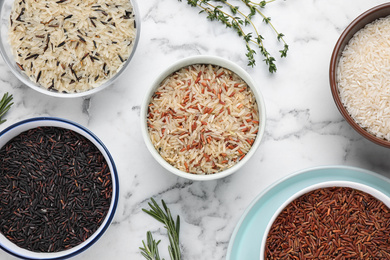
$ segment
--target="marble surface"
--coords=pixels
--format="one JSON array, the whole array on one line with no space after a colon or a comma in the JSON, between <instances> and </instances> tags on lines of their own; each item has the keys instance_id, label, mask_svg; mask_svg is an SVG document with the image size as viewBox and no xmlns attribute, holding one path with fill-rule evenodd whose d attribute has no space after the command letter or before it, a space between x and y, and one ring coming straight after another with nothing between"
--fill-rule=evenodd
<instances>
[{"instance_id":1,"label":"marble surface","mask_svg":"<svg viewBox=\"0 0 390 260\"><path fill-rule=\"evenodd\" d=\"M245 209L260 192L279 179L293 172L311 167L329 165L345 165L359 167L390 177L390 150L369 142L356 133L340 115L332 99L328 78L329 61L334 45L344 28L357 16L366 10L387 1L373 0L305 0L287 1L277 0L269 4L264 11L272 20L277 29L284 34L290 50L286 59L277 59L278 72L271 76L259 56L256 68L246 67L245 47L236 34L225 29L223 25L205 20L205 16L198 14L199 10L176 0L138 0L141 19L141 38L134 57L125 73L113 85L101 92L88 98L60 99L46 96L30 89L17 80L0 59L0 92L11 92L14 96L15 104L6 116L7 122L0 126L0 130L20 120L38 116L55 116L72 120L89 128L104 142L111 152L118 168L120 181L120 200L113 223L101 239L89 249L72 259L143 259L139 250L148 230L152 231L157 239L161 239L160 254L168 260L166 233L162 226L142 211L151 196L158 201L164 198L174 215L181 215L181 244L183 260L211 259L225 259L230 238L235 227ZM246 69L256 82L265 99L267 111L267 124L263 141L256 153L247 164L230 177L208 182L194 182L174 176L161 167L151 156L143 142L140 130L140 107L143 97L153 80L165 67L182 58L200 54L216 55L231 60ZM272 35L263 26L267 44L271 50L280 48ZM8 260L15 259L0 250L0 259Z\"/></svg>"}]
</instances>

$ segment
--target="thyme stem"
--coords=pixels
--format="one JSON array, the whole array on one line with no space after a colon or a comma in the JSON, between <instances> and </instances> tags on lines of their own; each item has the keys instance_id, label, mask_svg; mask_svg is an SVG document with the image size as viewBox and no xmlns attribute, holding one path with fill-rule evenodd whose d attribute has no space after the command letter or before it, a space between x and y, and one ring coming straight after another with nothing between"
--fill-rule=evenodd
<instances>
[{"instance_id":1,"label":"thyme stem","mask_svg":"<svg viewBox=\"0 0 390 260\"><path fill-rule=\"evenodd\" d=\"M249 3L253 5L257 5L261 7L264 7L265 5L273 2L277 0L271 0L269 1L262 1L258 3L251 1L246 1Z\"/></svg>"},{"instance_id":2,"label":"thyme stem","mask_svg":"<svg viewBox=\"0 0 390 260\"><path fill-rule=\"evenodd\" d=\"M256 52L251 46L253 45L259 48L270 73L276 72L275 58L269 53L264 44L264 37L259 32L256 26L252 21L252 17L258 13L263 18L263 22L269 26L276 33L278 41L282 41L284 48L279 51L282 58L287 56L288 45L284 39L284 35L278 32L271 22L271 18L265 16L259 9L264 7L268 4L276 0L255 2L248 0L240 0L249 10L249 14L240 11L238 6L234 6L227 0L213 0L214 4L210 3L212 0L187 0L188 4L193 7L197 7L201 9L200 13L204 12L207 14L207 18L211 21L216 20L224 24L228 28L230 28L237 32L238 35L244 39L247 51L246 56L248 60L248 66L256 66L255 56ZM245 25L250 27L250 32L246 33L244 30ZM228 8L230 11L229 13L224 10ZM222 5L215 5L219 3ZM252 39L252 33L254 36Z\"/></svg>"}]
</instances>

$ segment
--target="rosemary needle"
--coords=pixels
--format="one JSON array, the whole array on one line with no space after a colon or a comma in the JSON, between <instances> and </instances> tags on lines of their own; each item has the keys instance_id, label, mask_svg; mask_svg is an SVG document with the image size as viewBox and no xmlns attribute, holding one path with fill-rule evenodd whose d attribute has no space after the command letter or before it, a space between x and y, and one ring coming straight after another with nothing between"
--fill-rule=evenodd
<instances>
[{"instance_id":1,"label":"rosemary needle","mask_svg":"<svg viewBox=\"0 0 390 260\"><path fill-rule=\"evenodd\" d=\"M8 93L9 92L5 93L0 101L0 124L4 123L7 120L2 118L7 111L9 110L13 103L13 102L11 103L13 96L8 94Z\"/></svg>"},{"instance_id":2,"label":"rosemary needle","mask_svg":"<svg viewBox=\"0 0 390 260\"><path fill-rule=\"evenodd\" d=\"M179 239L180 227L180 218L181 217L177 216L176 223L173 219L170 210L162 199L161 203L163 207L162 209L152 197L151 199L151 203L148 203L150 210L142 209L145 213L147 213L158 221L164 224L164 226L167 230L170 244L168 248L171 260L180 260L181 256ZM159 241L155 241L150 231L147 231L147 242L142 241L144 247L140 247L141 253L146 259L151 260L160 260L158 248Z\"/></svg>"},{"instance_id":3,"label":"rosemary needle","mask_svg":"<svg viewBox=\"0 0 390 260\"><path fill-rule=\"evenodd\" d=\"M157 242L153 239L152 234L149 230L147 233L147 241L146 245L144 241L142 241L144 248L140 247L141 253L146 259L151 260L160 260L159 252L158 249L158 245L160 242L160 240Z\"/></svg>"}]
</instances>

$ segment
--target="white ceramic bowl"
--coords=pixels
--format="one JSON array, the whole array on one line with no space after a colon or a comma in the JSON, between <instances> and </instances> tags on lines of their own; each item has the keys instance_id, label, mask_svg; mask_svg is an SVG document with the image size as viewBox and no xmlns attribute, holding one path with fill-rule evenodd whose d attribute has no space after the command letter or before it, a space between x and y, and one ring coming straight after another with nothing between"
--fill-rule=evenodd
<instances>
[{"instance_id":1,"label":"white ceramic bowl","mask_svg":"<svg viewBox=\"0 0 390 260\"><path fill-rule=\"evenodd\" d=\"M76 93L63 93L55 91L51 91L37 84L28 78L28 76L24 74L16 64L15 60L12 53L10 45L8 41L9 21L10 15L14 1L15 0L0 0L0 51L3 58L5 62L13 74L23 83L29 87L39 92L50 96L64 98L74 98L78 97L89 96L98 92L104 89L113 84L113 83L125 70L128 66L133 57L139 41L141 24L140 19L140 13L137 5L136 0L128 0L131 2L135 16L136 30L136 36L133 42L133 48L129 57L122 66L117 73L108 80L104 82L99 86L90 90L82 92Z\"/></svg>"},{"instance_id":2,"label":"white ceramic bowl","mask_svg":"<svg viewBox=\"0 0 390 260\"><path fill-rule=\"evenodd\" d=\"M146 145L149 151L159 164L172 173L178 176L189 179L198 181L213 180L228 176L240 169L253 155L259 146L265 130L266 114L265 106L262 94L259 90L257 85L247 72L235 63L225 59L213 56L204 56L196 56L185 58L176 62L164 70L154 81L145 96L141 108L141 130ZM219 66L230 70L239 76L245 81L252 91L256 99L259 113L259 128L256 139L251 148L244 158L233 166L232 167L217 173L205 175L201 175L193 174L182 171L171 165L161 157L154 147L149 136L147 122L147 118L148 106L152 96L163 80L170 75L182 68L194 64L210 64Z\"/></svg>"},{"instance_id":3,"label":"white ceramic bowl","mask_svg":"<svg viewBox=\"0 0 390 260\"><path fill-rule=\"evenodd\" d=\"M287 206L293 201L303 195L310 192L320 188L339 187L346 187L351 188L365 192L371 195L377 199L383 202L386 206L390 208L390 199L388 196L374 188L360 183L349 181L327 181L319 183L307 187L297 192L293 195L280 206L275 212L269 222L266 228L263 236L261 245L260 250L260 255L259 259L264 260L265 249L267 237L270 230L274 222L279 215L284 209Z\"/></svg>"},{"instance_id":4,"label":"white ceramic bowl","mask_svg":"<svg viewBox=\"0 0 390 260\"><path fill-rule=\"evenodd\" d=\"M112 196L109 210L104 220L96 231L86 240L82 243L70 249L58 252L48 253L43 253L33 252L19 247L7 239L0 232L0 248L12 255L24 259L66 259L74 256L86 250L98 240L108 228L114 216L118 204L119 186L118 175L115 164L108 150L102 142L90 131L84 127L76 123L64 119L52 117L37 117L18 122L10 126L1 132L0 133L0 147L2 147L10 140L24 131L38 127L47 126L58 127L72 130L80 134L89 140L98 148L105 158L110 169L112 182Z\"/></svg>"}]
</instances>

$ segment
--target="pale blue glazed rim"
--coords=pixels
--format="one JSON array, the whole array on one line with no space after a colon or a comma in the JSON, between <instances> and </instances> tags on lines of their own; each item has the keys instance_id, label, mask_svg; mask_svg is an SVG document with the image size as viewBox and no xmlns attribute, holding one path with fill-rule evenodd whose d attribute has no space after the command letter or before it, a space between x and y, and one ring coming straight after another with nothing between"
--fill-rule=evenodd
<instances>
[{"instance_id":1,"label":"pale blue glazed rim","mask_svg":"<svg viewBox=\"0 0 390 260\"><path fill-rule=\"evenodd\" d=\"M104 156L110 168L111 173L113 190L110 208L106 217L102 224L92 236L84 242L73 248L59 252L47 253L39 253L20 248L15 245L10 247L11 242L4 243L5 238L0 233L0 248L10 254L21 259L34 260L38 259L53 260L67 259L76 256L90 247L103 235L110 225L114 217L117 208L119 196L119 182L118 173L113 158L104 143L92 132L85 127L79 124L66 119L55 117L35 117L18 122L8 127L0 132L0 147L6 144L10 139L27 130L35 128L39 126L49 126L60 127L72 130L82 135L92 142L101 152Z\"/></svg>"},{"instance_id":2,"label":"pale blue glazed rim","mask_svg":"<svg viewBox=\"0 0 390 260\"><path fill-rule=\"evenodd\" d=\"M368 186L390 197L390 180L387 178L374 172L359 168L347 166L318 166L320 167L311 168L293 173L281 179L270 186L256 197L246 209L236 226L232 234L229 244L226 257L227 260L233 260L252 259L256 260L260 259L260 252L264 234L269 223L277 210L288 200L298 192L308 187L326 182L339 181L352 182Z\"/></svg>"}]
</instances>

